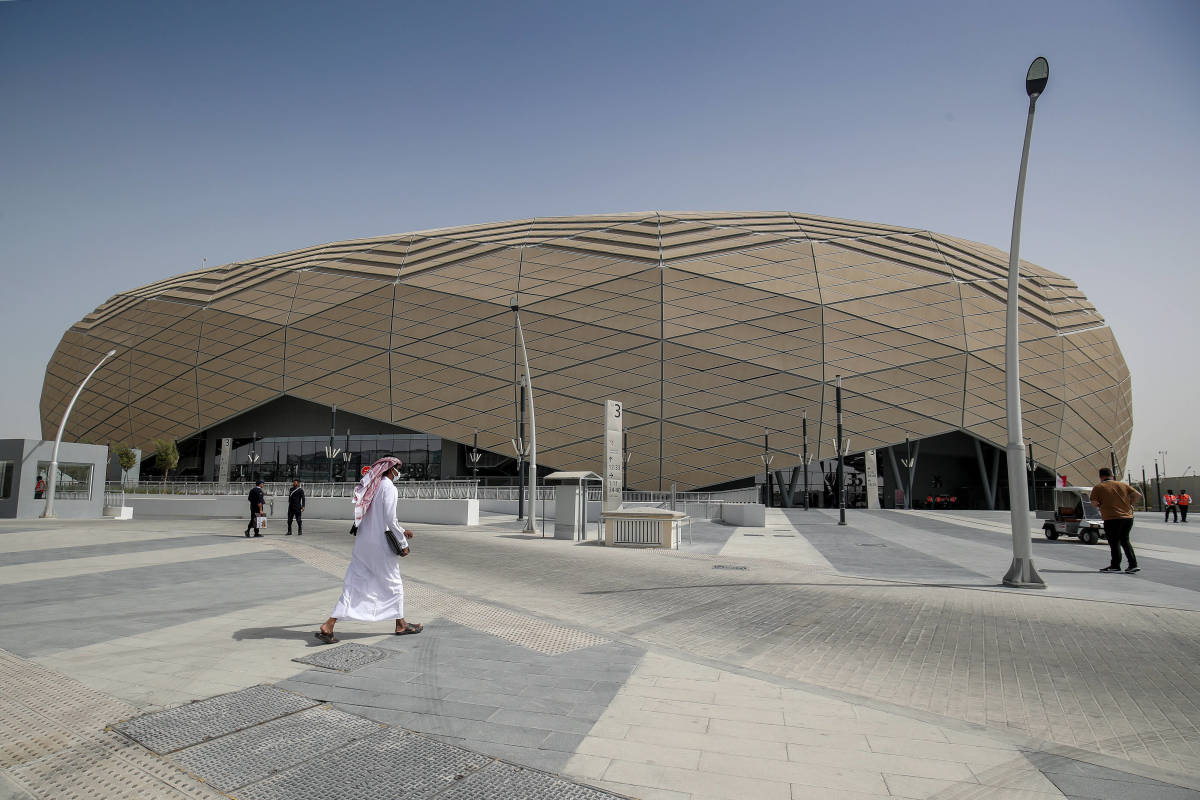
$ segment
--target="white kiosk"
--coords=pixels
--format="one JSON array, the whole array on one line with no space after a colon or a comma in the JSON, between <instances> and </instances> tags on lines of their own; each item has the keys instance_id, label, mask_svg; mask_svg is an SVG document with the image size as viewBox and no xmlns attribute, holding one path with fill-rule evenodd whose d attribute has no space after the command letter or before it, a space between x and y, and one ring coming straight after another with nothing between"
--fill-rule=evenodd
<instances>
[{"instance_id":1,"label":"white kiosk","mask_svg":"<svg viewBox=\"0 0 1200 800\"><path fill-rule=\"evenodd\" d=\"M548 474L544 479L547 483L557 483L555 490L555 512L554 539L574 540L585 538L586 526L588 518L587 499L587 486L591 483L603 483L603 479L598 475L589 471L565 471Z\"/></svg>"}]
</instances>

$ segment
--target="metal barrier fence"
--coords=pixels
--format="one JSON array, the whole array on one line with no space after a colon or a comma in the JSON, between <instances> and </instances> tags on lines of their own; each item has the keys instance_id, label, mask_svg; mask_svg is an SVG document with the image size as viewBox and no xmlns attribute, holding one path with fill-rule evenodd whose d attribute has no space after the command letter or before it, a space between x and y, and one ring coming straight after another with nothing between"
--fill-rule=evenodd
<instances>
[{"instance_id":1,"label":"metal barrier fence","mask_svg":"<svg viewBox=\"0 0 1200 800\"><path fill-rule=\"evenodd\" d=\"M124 486L119 482L109 482L106 486L106 499L110 493L117 495L123 492L129 495L218 496L247 496L256 483L250 481L225 483L186 481L151 482L146 481L134 486ZM473 499L477 497L477 482L470 480L453 481L397 482L398 497L402 499ZM302 484L307 498L351 498L357 482L312 482ZM286 497L292 488L290 481L264 483L262 488L266 497Z\"/></svg>"},{"instance_id":2,"label":"metal barrier fence","mask_svg":"<svg viewBox=\"0 0 1200 800\"><path fill-rule=\"evenodd\" d=\"M624 491L621 503L667 508L682 511L692 517L712 519L719 515L721 503L758 502L757 488L714 492L676 492ZM247 496L255 484L249 481L224 483L189 481L145 482L130 487L117 481L106 483L105 505L120 506L125 505L125 496L167 495L180 496ZM453 480L449 481L396 482L399 499L472 499L517 501L520 486L480 486L475 480ZM303 484L307 498L350 498L357 483L350 482L311 482ZM265 497L286 497L291 489L291 482L270 482L263 485ZM554 499L554 486L538 485L537 500L543 503ZM602 499L602 490L598 487L588 487L588 501L599 503ZM531 493L525 487L524 496L527 502Z\"/></svg>"}]
</instances>

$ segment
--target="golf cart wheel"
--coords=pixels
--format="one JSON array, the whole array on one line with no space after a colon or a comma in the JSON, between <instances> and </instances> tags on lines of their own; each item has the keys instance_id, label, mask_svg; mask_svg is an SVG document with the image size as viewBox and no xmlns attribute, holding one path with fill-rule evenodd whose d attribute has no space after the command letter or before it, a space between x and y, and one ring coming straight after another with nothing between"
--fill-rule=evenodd
<instances>
[{"instance_id":1,"label":"golf cart wheel","mask_svg":"<svg viewBox=\"0 0 1200 800\"><path fill-rule=\"evenodd\" d=\"M1089 529L1081 532L1079 537L1082 542L1089 545L1096 544L1098 540L1098 538L1095 531Z\"/></svg>"},{"instance_id":2,"label":"golf cart wheel","mask_svg":"<svg viewBox=\"0 0 1200 800\"><path fill-rule=\"evenodd\" d=\"M1058 532L1052 525L1044 526L1044 534L1046 539L1051 541L1056 540L1059 536Z\"/></svg>"}]
</instances>

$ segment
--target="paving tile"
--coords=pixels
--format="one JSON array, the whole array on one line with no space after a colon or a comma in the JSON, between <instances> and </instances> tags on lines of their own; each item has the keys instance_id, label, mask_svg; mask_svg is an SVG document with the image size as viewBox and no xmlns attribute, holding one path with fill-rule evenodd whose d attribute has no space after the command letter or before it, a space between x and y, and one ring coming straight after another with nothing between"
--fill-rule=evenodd
<instances>
[{"instance_id":1,"label":"paving tile","mask_svg":"<svg viewBox=\"0 0 1200 800\"><path fill-rule=\"evenodd\" d=\"M633 786L689 793L706 792L709 796L723 800L791 800L792 795L790 783L732 775L725 772L706 772L624 761L614 760L605 773L604 780ZM632 796L649 796L644 792L637 790L631 792Z\"/></svg>"},{"instance_id":2,"label":"paving tile","mask_svg":"<svg viewBox=\"0 0 1200 800\"><path fill-rule=\"evenodd\" d=\"M867 738L864 734L848 733L835 729L819 729L796 726L714 719L709 724L708 729L710 733L728 738L734 738L758 741L792 743L822 747L832 747L847 750L869 750Z\"/></svg>"},{"instance_id":3,"label":"paving tile","mask_svg":"<svg viewBox=\"0 0 1200 800\"><path fill-rule=\"evenodd\" d=\"M509 725L524 727L533 727L558 732L573 734L586 734L591 728L593 724L589 721L558 715L528 711L520 711L509 709L500 709L485 719L498 724Z\"/></svg>"},{"instance_id":4,"label":"paving tile","mask_svg":"<svg viewBox=\"0 0 1200 800\"><path fill-rule=\"evenodd\" d=\"M788 761L787 745L782 742L751 739L723 735L712 731L702 734L678 731L673 731L668 734L659 729L631 726L623 738L630 741L652 743L666 743L672 746L716 754L727 754L742 755ZM592 730L591 736L601 735Z\"/></svg>"},{"instance_id":5,"label":"paving tile","mask_svg":"<svg viewBox=\"0 0 1200 800\"><path fill-rule=\"evenodd\" d=\"M710 772L722 771L727 774L766 779L787 783L871 793L887 793L887 787L880 772L866 767L855 767L837 763L827 764L800 763L745 756L712 754L705 752L701 757L700 770Z\"/></svg>"},{"instance_id":6,"label":"paving tile","mask_svg":"<svg viewBox=\"0 0 1200 800\"><path fill-rule=\"evenodd\" d=\"M841 766L891 773L958 781L975 781L975 775L966 764L954 761L936 759L925 756L920 757L859 751L845 751L833 748L822 748L809 745L787 744L789 761L818 766Z\"/></svg>"},{"instance_id":7,"label":"paving tile","mask_svg":"<svg viewBox=\"0 0 1200 800\"><path fill-rule=\"evenodd\" d=\"M576 749L576 753L612 759L687 769L695 769L700 761L700 751L674 746L663 742L655 743L633 740L613 740L588 736L579 743Z\"/></svg>"},{"instance_id":8,"label":"paving tile","mask_svg":"<svg viewBox=\"0 0 1200 800\"><path fill-rule=\"evenodd\" d=\"M643 705L643 709L650 712L660 712L690 715L712 719L723 719L770 724L784 724L784 712L778 710L746 708L735 706L725 706L676 700L649 700Z\"/></svg>"},{"instance_id":9,"label":"paving tile","mask_svg":"<svg viewBox=\"0 0 1200 800\"><path fill-rule=\"evenodd\" d=\"M636 798L640 800L689 800L694 796L688 793L664 789L652 788L598 779L590 782L597 786L618 793L627 797Z\"/></svg>"}]
</instances>

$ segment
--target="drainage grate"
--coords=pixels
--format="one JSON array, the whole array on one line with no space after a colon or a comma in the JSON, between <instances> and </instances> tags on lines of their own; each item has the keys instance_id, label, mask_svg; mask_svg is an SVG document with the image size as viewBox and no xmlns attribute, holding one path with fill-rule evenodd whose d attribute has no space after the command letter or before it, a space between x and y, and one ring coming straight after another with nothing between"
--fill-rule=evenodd
<instances>
[{"instance_id":1,"label":"drainage grate","mask_svg":"<svg viewBox=\"0 0 1200 800\"><path fill-rule=\"evenodd\" d=\"M366 665L383 659L388 656L388 651L355 643L348 643L333 648L321 649L311 655L292 659L292 661L344 672L349 672Z\"/></svg>"},{"instance_id":2,"label":"drainage grate","mask_svg":"<svg viewBox=\"0 0 1200 800\"><path fill-rule=\"evenodd\" d=\"M142 716L111 726L117 730L155 752L162 754L193 745L317 705L317 701L311 700L271 686L259 685L232 693Z\"/></svg>"},{"instance_id":3,"label":"drainage grate","mask_svg":"<svg viewBox=\"0 0 1200 800\"><path fill-rule=\"evenodd\" d=\"M590 787L584 786L550 775L502 762L492 764L451 787L437 796L439 800L495 800L499 798L515 798L521 800L617 800L618 796Z\"/></svg>"},{"instance_id":4,"label":"drainage grate","mask_svg":"<svg viewBox=\"0 0 1200 800\"><path fill-rule=\"evenodd\" d=\"M757 534L747 533L742 535L749 537L761 537L765 535L763 534Z\"/></svg>"},{"instance_id":5,"label":"drainage grate","mask_svg":"<svg viewBox=\"0 0 1200 800\"><path fill-rule=\"evenodd\" d=\"M734 565L714 564L712 568L722 570L748 570L747 566Z\"/></svg>"},{"instance_id":6,"label":"drainage grate","mask_svg":"<svg viewBox=\"0 0 1200 800\"><path fill-rule=\"evenodd\" d=\"M192 774L200 776L209 784L227 793L253 782L267 778L292 766L381 731L383 725L324 706L309 709L187 748L172 755L173 760Z\"/></svg>"},{"instance_id":7,"label":"drainage grate","mask_svg":"<svg viewBox=\"0 0 1200 800\"><path fill-rule=\"evenodd\" d=\"M400 797L413 799L431 797L494 761L489 757L397 729L389 729L310 760L292 769L243 788L236 793L239 800L377 800L395 800Z\"/></svg>"},{"instance_id":8,"label":"drainage grate","mask_svg":"<svg viewBox=\"0 0 1200 800\"><path fill-rule=\"evenodd\" d=\"M888 545L884 543L858 543L857 542L858 546L867 547L887 547Z\"/></svg>"}]
</instances>

